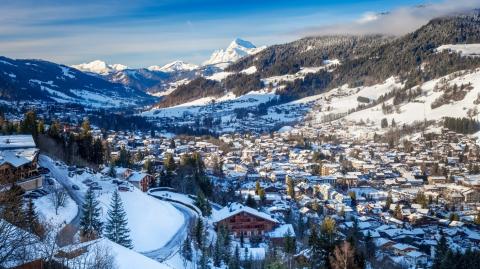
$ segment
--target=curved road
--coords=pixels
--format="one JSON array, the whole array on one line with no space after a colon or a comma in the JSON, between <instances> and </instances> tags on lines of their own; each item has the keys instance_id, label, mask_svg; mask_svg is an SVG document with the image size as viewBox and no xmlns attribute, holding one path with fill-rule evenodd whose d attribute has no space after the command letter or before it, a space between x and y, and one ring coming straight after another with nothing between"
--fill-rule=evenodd
<instances>
[{"instance_id":1,"label":"curved road","mask_svg":"<svg viewBox=\"0 0 480 269\"><path fill-rule=\"evenodd\" d=\"M156 195L151 195L151 196L170 203L184 215L185 223L165 245L158 249L141 253L144 255L160 262L166 261L176 254L189 233L190 229L194 226L198 217L197 213L191 209L181 204L170 201L166 201L155 196ZM78 209L77 214L70 223L75 229L75 233L79 228L79 226L82 212L81 207L84 201L83 192L72 189L71 182L67 175L58 169L54 162L45 156L41 155L39 159L40 166L48 168L50 170L50 174L64 187L68 194L77 205Z\"/></svg>"},{"instance_id":2,"label":"curved road","mask_svg":"<svg viewBox=\"0 0 480 269\"><path fill-rule=\"evenodd\" d=\"M161 248L154 250L141 253L144 255L160 262L164 262L174 256L179 251L182 244L187 237L191 228L194 226L197 218L197 213L190 209L180 204L172 202L170 203L176 208L184 215L185 223L165 245Z\"/></svg>"}]
</instances>

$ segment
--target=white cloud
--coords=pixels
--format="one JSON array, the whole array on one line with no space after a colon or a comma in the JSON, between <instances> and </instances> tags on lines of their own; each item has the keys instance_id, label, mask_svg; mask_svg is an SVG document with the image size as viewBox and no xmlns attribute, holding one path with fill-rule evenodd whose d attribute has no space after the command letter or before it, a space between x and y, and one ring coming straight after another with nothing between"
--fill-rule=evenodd
<instances>
[{"instance_id":1,"label":"white cloud","mask_svg":"<svg viewBox=\"0 0 480 269\"><path fill-rule=\"evenodd\" d=\"M402 35L413 31L425 24L433 18L451 14L469 11L475 8L479 8L480 4L478 0L446 0L442 2L418 6L398 8L387 13L377 13L369 12L364 14L358 20L346 23L307 28L302 31L302 35L319 35L342 34L377 34Z\"/></svg>"}]
</instances>

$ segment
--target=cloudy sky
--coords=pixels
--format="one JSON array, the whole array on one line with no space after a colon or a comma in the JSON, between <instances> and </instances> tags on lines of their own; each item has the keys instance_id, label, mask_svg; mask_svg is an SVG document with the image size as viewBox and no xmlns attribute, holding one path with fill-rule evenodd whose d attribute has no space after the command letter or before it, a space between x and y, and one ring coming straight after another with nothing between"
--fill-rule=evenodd
<instances>
[{"instance_id":1,"label":"cloudy sky","mask_svg":"<svg viewBox=\"0 0 480 269\"><path fill-rule=\"evenodd\" d=\"M143 67L156 64L160 65L179 59L199 64L206 60L215 49L226 47L236 36L251 41L257 45L269 45L287 42L308 35L347 33L362 34L369 33L402 34L413 30L433 17L480 7L480 0L304 0L239 0L235 1L227 0L134 0L84 1L54 0L2 0L2 7L0 11L0 55L15 58L39 58L66 64L74 64L99 59L112 63L119 63L134 67Z\"/></svg>"}]
</instances>

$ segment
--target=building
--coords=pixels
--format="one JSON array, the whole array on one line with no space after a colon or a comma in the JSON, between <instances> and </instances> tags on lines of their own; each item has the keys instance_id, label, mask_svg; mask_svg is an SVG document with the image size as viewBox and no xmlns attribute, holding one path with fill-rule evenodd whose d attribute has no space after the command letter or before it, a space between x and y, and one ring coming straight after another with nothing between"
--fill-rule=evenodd
<instances>
[{"instance_id":1,"label":"building","mask_svg":"<svg viewBox=\"0 0 480 269\"><path fill-rule=\"evenodd\" d=\"M9 136L0 136L0 186L4 187L13 184L17 184L25 190L27 191L39 188L43 186L43 177L38 170L38 155L39 151L31 135L11 135Z\"/></svg>"},{"instance_id":2,"label":"building","mask_svg":"<svg viewBox=\"0 0 480 269\"><path fill-rule=\"evenodd\" d=\"M138 172L132 172L128 178L126 179L141 191L145 192L147 191L151 183L155 180L153 176L146 173Z\"/></svg>"},{"instance_id":3,"label":"building","mask_svg":"<svg viewBox=\"0 0 480 269\"><path fill-rule=\"evenodd\" d=\"M279 223L269 215L244 205L237 203L233 203L223 208L214 215L214 223L217 228L223 226L233 233L234 236L238 237L241 235L248 237L258 236L262 236L272 231Z\"/></svg>"}]
</instances>

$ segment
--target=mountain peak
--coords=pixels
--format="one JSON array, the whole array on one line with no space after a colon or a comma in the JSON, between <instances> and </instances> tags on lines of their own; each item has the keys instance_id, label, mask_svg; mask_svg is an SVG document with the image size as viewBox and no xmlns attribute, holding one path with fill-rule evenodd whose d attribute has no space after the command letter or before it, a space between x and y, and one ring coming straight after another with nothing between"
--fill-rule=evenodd
<instances>
[{"instance_id":1,"label":"mountain peak","mask_svg":"<svg viewBox=\"0 0 480 269\"><path fill-rule=\"evenodd\" d=\"M244 40L240 38L235 38L230 44L228 48L243 47L243 48L252 49L257 47L249 41Z\"/></svg>"},{"instance_id":2,"label":"mountain peak","mask_svg":"<svg viewBox=\"0 0 480 269\"><path fill-rule=\"evenodd\" d=\"M197 69L198 67L197 65L185 62L180 60L176 60L163 66L160 66L156 65L148 67L147 69L151 71L171 72L185 71L189 71Z\"/></svg>"},{"instance_id":3,"label":"mountain peak","mask_svg":"<svg viewBox=\"0 0 480 269\"><path fill-rule=\"evenodd\" d=\"M224 68L230 64L238 60L243 57L260 52L264 47L257 48L255 45L248 41L239 38L235 38L226 49L223 49L214 51L209 60L208 60L202 64L207 65L215 65L221 68Z\"/></svg>"},{"instance_id":4,"label":"mountain peak","mask_svg":"<svg viewBox=\"0 0 480 269\"><path fill-rule=\"evenodd\" d=\"M128 69L128 67L124 65L120 64L111 64L113 65L108 64L104 61L100 60L95 60L90 62L70 66L81 71L88 72L105 75L116 71L121 71L127 69Z\"/></svg>"}]
</instances>

